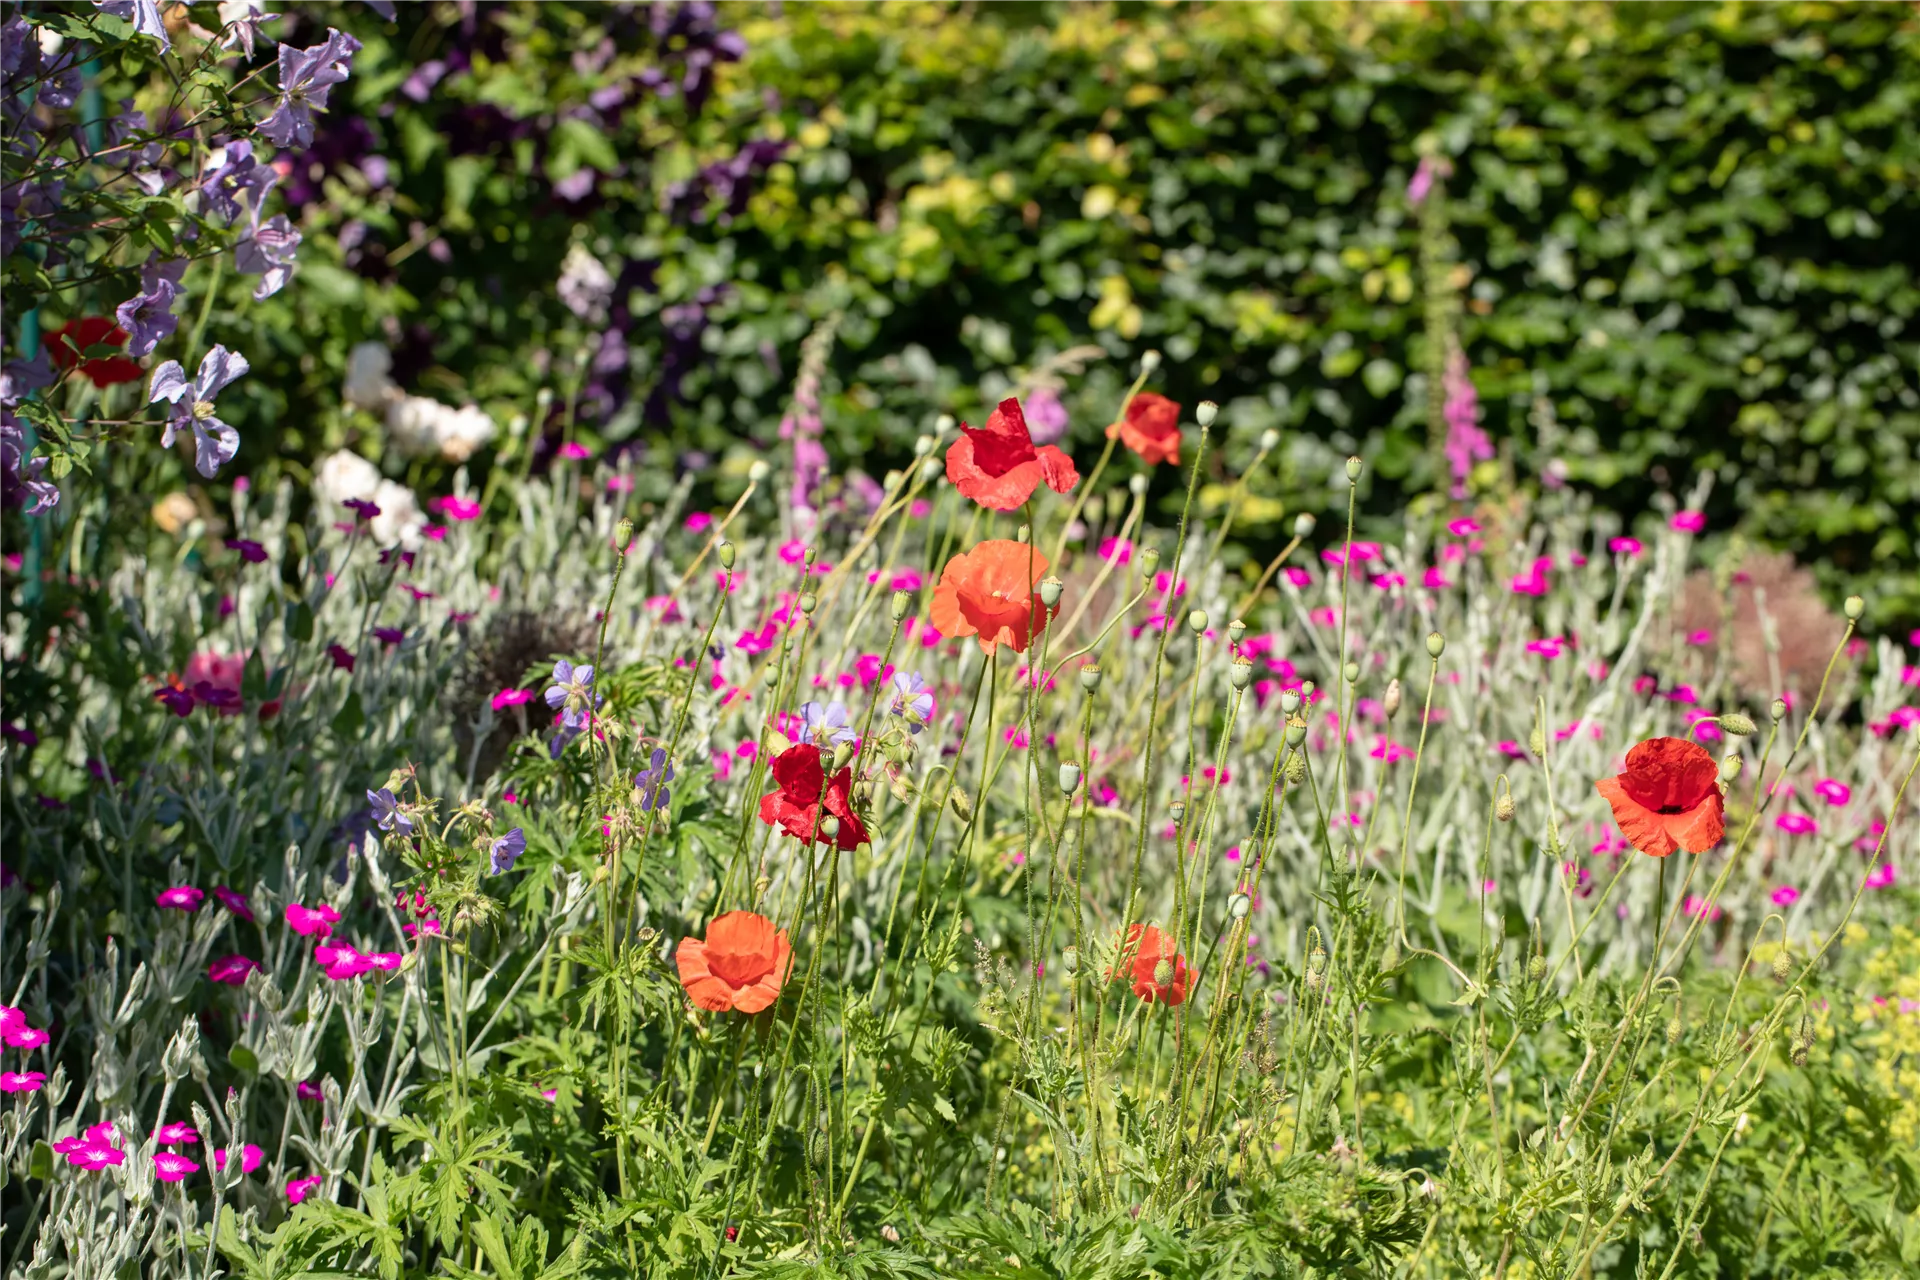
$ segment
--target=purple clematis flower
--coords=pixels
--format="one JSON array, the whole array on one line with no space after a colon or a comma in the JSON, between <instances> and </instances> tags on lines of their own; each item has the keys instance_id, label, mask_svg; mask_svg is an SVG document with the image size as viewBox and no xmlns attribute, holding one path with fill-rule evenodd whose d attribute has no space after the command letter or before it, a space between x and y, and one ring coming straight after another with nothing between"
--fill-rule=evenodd
<instances>
[{"instance_id":1,"label":"purple clematis flower","mask_svg":"<svg viewBox=\"0 0 1920 1280\"><path fill-rule=\"evenodd\" d=\"M256 209L264 202L267 191L279 180L276 170L255 158L251 141L242 139L229 142L211 153L212 166L203 178L199 189L210 210L217 213L230 225L239 218L244 209L239 199L243 194L252 193L252 202Z\"/></svg>"},{"instance_id":2,"label":"purple clematis flower","mask_svg":"<svg viewBox=\"0 0 1920 1280\"><path fill-rule=\"evenodd\" d=\"M93 0L97 9L107 15L131 21L137 34L151 36L159 42L163 53L170 52L171 42L162 17L158 0Z\"/></svg>"},{"instance_id":3,"label":"purple clematis flower","mask_svg":"<svg viewBox=\"0 0 1920 1280\"><path fill-rule=\"evenodd\" d=\"M0 409L0 502L9 507L21 504L29 497L33 500L26 507L26 515L39 515L59 504L60 493L56 483L40 478L48 464L46 457L27 459L25 433L20 421L8 410Z\"/></svg>"},{"instance_id":4,"label":"purple clematis flower","mask_svg":"<svg viewBox=\"0 0 1920 1280\"><path fill-rule=\"evenodd\" d=\"M245 357L217 344L205 355L193 383L189 383L181 363L170 360L155 368L151 379L149 404L165 400L172 406L162 440L163 449L171 447L179 430L191 428L195 437L196 466L202 476L212 478L220 467L232 459L240 445L238 432L215 415L214 398L221 390L248 372L250 367Z\"/></svg>"},{"instance_id":5,"label":"purple clematis flower","mask_svg":"<svg viewBox=\"0 0 1920 1280\"><path fill-rule=\"evenodd\" d=\"M634 785L638 789L640 808L645 811L665 810L670 803L671 791L668 785L674 778L674 771L664 749L655 746L651 754L649 767L635 776Z\"/></svg>"},{"instance_id":6,"label":"purple clematis flower","mask_svg":"<svg viewBox=\"0 0 1920 1280\"><path fill-rule=\"evenodd\" d=\"M491 874L498 875L511 870L518 857L526 850L526 838L522 828L516 826L500 837L493 840L489 846Z\"/></svg>"},{"instance_id":7,"label":"purple clematis flower","mask_svg":"<svg viewBox=\"0 0 1920 1280\"><path fill-rule=\"evenodd\" d=\"M235 248L235 266L241 274L263 276L262 282L254 289L255 300L262 300L278 292L292 276L295 259L295 251L303 238L283 213L261 222L257 219Z\"/></svg>"},{"instance_id":8,"label":"purple clematis flower","mask_svg":"<svg viewBox=\"0 0 1920 1280\"><path fill-rule=\"evenodd\" d=\"M362 47L355 38L330 27L325 42L300 51L285 44L278 45L281 99L277 108L259 127L259 132L279 147L304 149L312 145L314 124L311 112L315 109L325 110L331 87L349 78L351 59Z\"/></svg>"},{"instance_id":9,"label":"purple clematis flower","mask_svg":"<svg viewBox=\"0 0 1920 1280\"><path fill-rule=\"evenodd\" d=\"M117 323L129 334L128 355L138 357L150 354L159 343L176 331L178 320L172 311L177 293L176 283L163 277L155 280L151 286L120 304L115 313Z\"/></svg>"},{"instance_id":10,"label":"purple clematis flower","mask_svg":"<svg viewBox=\"0 0 1920 1280\"><path fill-rule=\"evenodd\" d=\"M562 711L562 725L577 732L585 726L587 711L593 699L594 668L590 665L575 666L565 659L557 660L553 672L553 684L545 692L545 700L551 708Z\"/></svg>"},{"instance_id":11,"label":"purple clematis flower","mask_svg":"<svg viewBox=\"0 0 1920 1280\"><path fill-rule=\"evenodd\" d=\"M375 821L382 830L398 833L403 836L411 836L413 832L413 821L401 810L399 802L390 789L384 787L376 791L370 790L366 792L367 798L372 807Z\"/></svg>"},{"instance_id":12,"label":"purple clematis flower","mask_svg":"<svg viewBox=\"0 0 1920 1280\"><path fill-rule=\"evenodd\" d=\"M243 48L245 59L250 62L254 58L256 41L259 37L259 24L277 19L281 14L265 13L259 0L227 0L220 8L221 17L226 26L226 34L221 47L232 48L237 43Z\"/></svg>"},{"instance_id":13,"label":"purple clematis flower","mask_svg":"<svg viewBox=\"0 0 1920 1280\"><path fill-rule=\"evenodd\" d=\"M844 704L836 701L825 704L814 702L804 703L800 709L804 724L804 741L820 746L826 746L855 741L858 735L848 724L848 712Z\"/></svg>"}]
</instances>

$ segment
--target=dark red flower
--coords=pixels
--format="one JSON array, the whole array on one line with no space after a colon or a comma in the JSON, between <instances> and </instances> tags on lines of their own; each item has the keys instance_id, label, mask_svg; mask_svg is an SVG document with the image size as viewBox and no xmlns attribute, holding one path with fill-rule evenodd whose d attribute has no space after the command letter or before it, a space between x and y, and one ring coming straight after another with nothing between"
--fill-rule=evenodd
<instances>
[{"instance_id":1,"label":"dark red flower","mask_svg":"<svg viewBox=\"0 0 1920 1280\"><path fill-rule=\"evenodd\" d=\"M772 772L779 789L764 796L760 805L760 819L799 839L829 843L827 836L817 833L824 789L825 813L838 819L839 827L834 842L841 850L852 850L869 840L866 828L850 806L851 768L843 768L827 780L819 747L804 743L790 747L773 760Z\"/></svg>"},{"instance_id":2,"label":"dark red flower","mask_svg":"<svg viewBox=\"0 0 1920 1280\"><path fill-rule=\"evenodd\" d=\"M1725 832L1723 799L1718 784L1718 767L1710 754L1698 744L1677 738L1663 737L1640 742L1628 752L1624 773L1596 782L1596 790L1608 800L1620 830L1637 850L1662 858L1678 850L1701 854L1720 842Z\"/></svg>"},{"instance_id":3,"label":"dark red flower","mask_svg":"<svg viewBox=\"0 0 1920 1280\"><path fill-rule=\"evenodd\" d=\"M962 495L989 509L1011 511L1025 503L1042 480L1057 494L1070 490L1080 477L1070 457L1054 445L1034 446L1019 400L1007 397L992 411L982 431L960 424L961 437L950 446L946 456L946 474Z\"/></svg>"},{"instance_id":4,"label":"dark red flower","mask_svg":"<svg viewBox=\"0 0 1920 1280\"><path fill-rule=\"evenodd\" d=\"M327 653L335 668L353 672L355 664L355 655L338 643L330 643L327 649Z\"/></svg>"},{"instance_id":5,"label":"dark red flower","mask_svg":"<svg viewBox=\"0 0 1920 1280\"><path fill-rule=\"evenodd\" d=\"M98 387L136 381L143 375L137 361L125 356L83 358L86 351L96 345L123 346L129 336L111 320L104 317L85 317L69 321L48 335L47 348L53 363L64 372L76 368Z\"/></svg>"},{"instance_id":6,"label":"dark red flower","mask_svg":"<svg viewBox=\"0 0 1920 1280\"><path fill-rule=\"evenodd\" d=\"M1123 420L1107 427L1107 437L1118 439L1150 465L1165 461L1178 465L1180 440L1180 406L1166 397L1150 392L1142 392L1129 401Z\"/></svg>"}]
</instances>

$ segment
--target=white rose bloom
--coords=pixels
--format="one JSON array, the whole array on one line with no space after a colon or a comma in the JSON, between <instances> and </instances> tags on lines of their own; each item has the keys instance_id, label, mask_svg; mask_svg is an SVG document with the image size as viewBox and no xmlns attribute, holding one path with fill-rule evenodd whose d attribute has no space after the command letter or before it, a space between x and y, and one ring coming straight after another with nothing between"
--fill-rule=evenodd
<instances>
[{"instance_id":1,"label":"white rose bloom","mask_svg":"<svg viewBox=\"0 0 1920 1280\"><path fill-rule=\"evenodd\" d=\"M426 520L413 491L391 480L381 479L372 499L380 509L380 514L371 521L371 532L376 543L382 546L402 545L408 547L416 546Z\"/></svg>"},{"instance_id":2,"label":"white rose bloom","mask_svg":"<svg viewBox=\"0 0 1920 1280\"><path fill-rule=\"evenodd\" d=\"M392 446L406 457L421 457L434 455L439 451L440 423L447 408L436 401L422 397L406 395L394 399L387 408L386 424Z\"/></svg>"},{"instance_id":3,"label":"white rose bloom","mask_svg":"<svg viewBox=\"0 0 1920 1280\"><path fill-rule=\"evenodd\" d=\"M350 351L343 389L344 398L355 407L370 411L380 411L397 393L397 388L389 375L392 365L391 355L383 344L369 341L355 345Z\"/></svg>"},{"instance_id":4,"label":"white rose bloom","mask_svg":"<svg viewBox=\"0 0 1920 1280\"><path fill-rule=\"evenodd\" d=\"M315 472L314 489L318 495L337 506L350 499L371 500L382 482L381 473L375 464L358 454L347 450L341 450L322 458Z\"/></svg>"},{"instance_id":5,"label":"white rose bloom","mask_svg":"<svg viewBox=\"0 0 1920 1280\"><path fill-rule=\"evenodd\" d=\"M476 405L468 405L460 409L447 411L440 420L439 451L442 458L452 462L465 462L479 447L494 439L497 429L492 419Z\"/></svg>"}]
</instances>

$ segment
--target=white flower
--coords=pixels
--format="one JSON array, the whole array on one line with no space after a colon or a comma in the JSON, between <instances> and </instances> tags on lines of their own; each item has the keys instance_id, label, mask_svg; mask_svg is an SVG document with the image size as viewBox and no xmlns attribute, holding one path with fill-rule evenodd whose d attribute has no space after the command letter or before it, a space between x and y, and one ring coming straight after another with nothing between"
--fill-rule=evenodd
<instances>
[{"instance_id":1,"label":"white flower","mask_svg":"<svg viewBox=\"0 0 1920 1280\"><path fill-rule=\"evenodd\" d=\"M349 404L364 410L379 411L399 392L389 375L392 366L391 355L383 344L370 341L356 344L349 353L343 395Z\"/></svg>"},{"instance_id":2,"label":"white flower","mask_svg":"<svg viewBox=\"0 0 1920 1280\"><path fill-rule=\"evenodd\" d=\"M457 409L423 397L403 396L395 399L388 405L386 423L393 446L407 457L438 456L453 463L467 460L478 447L493 439L497 429L490 417L473 404Z\"/></svg>"},{"instance_id":3,"label":"white flower","mask_svg":"<svg viewBox=\"0 0 1920 1280\"><path fill-rule=\"evenodd\" d=\"M450 462L464 462L481 446L493 439L498 429L492 419L475 405L467 405L446 415L441 422L440 455Z\"/></svg>"},{"instance_id":4,"label":"white flower","mask_svg":"<svg viewBox=\"0 0 1920 1280\"><path fill-rule=\"evenodd\" d=\"M372 519L370 527L375 542L382 546L402 545L408 547L416 546L426 520L414 493L406 487L391 480L381 479L371 499L380 509L380 514Z\"/></svg>"},{"instance_id":5,"label":"white flower","mask_svg":"<svg viewBox=\"0 0 1920 1280\"><path fill-rule=\"evenodd\" d=\"M579 317L597 324L605 320L615 281L607 269L584 245L576 243L572 246L562 264L562 270L557 285L557 293L564 304Z\"/></svg>"},{"instance_id":6,"label":"white flower","mask_svg":"<svg viewBox=\"0 0 1920 1280\"><path fill-rule=\"evenodd\" d=\"M314 488L316 494L337 506L350 499L371 500L383 480L376 464L349 450L341 450L322 458L315 471Z\"/></svg>"}]
</instances>

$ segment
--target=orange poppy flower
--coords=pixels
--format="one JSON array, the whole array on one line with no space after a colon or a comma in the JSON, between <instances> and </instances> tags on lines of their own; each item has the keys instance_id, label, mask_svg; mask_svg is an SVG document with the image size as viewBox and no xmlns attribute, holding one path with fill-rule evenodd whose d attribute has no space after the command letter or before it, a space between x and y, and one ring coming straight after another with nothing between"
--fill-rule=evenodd
<instances>
[{"instance_id":1,"label":"orange poppy flower","mask_svg":"<svg viewBox=\"0 0 1920 1280\"><path fill-rule=\"evenodd\" d=\"M983 651L991 655L999 644L1008 644L1017 652L1026 652L1034 633L1045 629L1051 614L1034 588L1050 568L1047 556L1029 544L1010 540L987 540L965 553L954 556L945 566L930 605L931 624L946 637L977 636Z\"/></svg>"},{"instance_id":2,"label":"orange poppy flower","mask_svg":"<svg viewBox=\"0 0 1920 1280\"><path fill-rule=\"evenodd\" d=\"M683 938L675 953L681 983L696 1006L712 1012L737 1011L752 1015L774 1004L792 965L792 951L786 932L758 913L741 910L723 914L710 922L705 939Z\"/></svg>"},{"instance_id":3,"label":"orange poppy flower","mask_svg":"<svg viewBox=\"0 0 1920 1280\"><path fill-rule=\"evenodd\" d=\"M1185 958L1178 954L1173 937L1154 926L1136 923L1129 926L1120 954L1123 960L1131 956L1128 972L1134 994L1143 1001L1150 1003L1158 1000L1170 1006L1182 1005L1188 995L1191 975ZM1168 965L1165 983L1156 981L1157 971L1163 962Z\"/></svg>"},{"instance_id":4,"label":"orange poppy flower","mask_svg":"<svg viewBox=\"0 0 1920 1280\"><path fill-rule=\"evenodd\" d=\"M1636 850L1662 858L1678 850L1701 854L1720 842L1724 835L1724 806L1718 783L1718 767L1710 754L1696 743L1670 736L1641 741L1628 752L1624 773L1596 782L1596 790L1610 802L1617 825Z\"/></svg>"},{"instance_id":5,"label":"orange poppy flower","mask_svg":"<svg viewBox=\"0 0 1920 1280\"><path fill-rule=\"evenodd\" d=\"M963 422L960 426L961 437L950 446L946 456L946 474L962 495L988 509L1011 511L1025 503L1043 480L1054 492L1065 493L1080 479L1071 458L1056 446L1034 446L1019 400L1007 397L991 412L984 430L975 430Z\"/></svg>"},{"instance_id":6,"label":"orange poppy flower","mask_svg":"<svg viewBox=\"0 0 1920 1280\"><path fill-rule=\"evenodd\" d=\"M120 346L127 342L128 334L106 317L85 317L70 320L49 334L47 342L48 352L54 364L64 372L76 368L98 387L139 380L143 371L136 361L123 355L83 358L85 351L94 346Z\"/></svg>"},{"instance_id":7,"label":"orange poppy flower","mask_svg":"<svg viewBox=\"0 0 1920 1280\"><path fill-rule=\"evenodd\" d=\"M803 742L787 749L772 761L772 772L779 789L762 797L759 811L762 821L780 828L797 839L836 844L842 850L852 850L869 840L868 832L850 804L851 767L844 767L827 779L819 746ZM818 832L824 796L825 814L838 819L838 832L832 839Z\"/></svg>"},{"instance_id":8,"label":"orange poppy flower","mask_svg":"<svg viewBox=\"0 0 1920 1280\"><path fill-rule=\"evenodd\" d=\"M1164 461L1179 465L1180 428L1179 424L1180 406L1166 397L1150 392L1141 392L1129 402L1123 420L1108 426L1106 433L1109 438L1117 438L1150 465Z\"/></svg>"}]
</instances>

